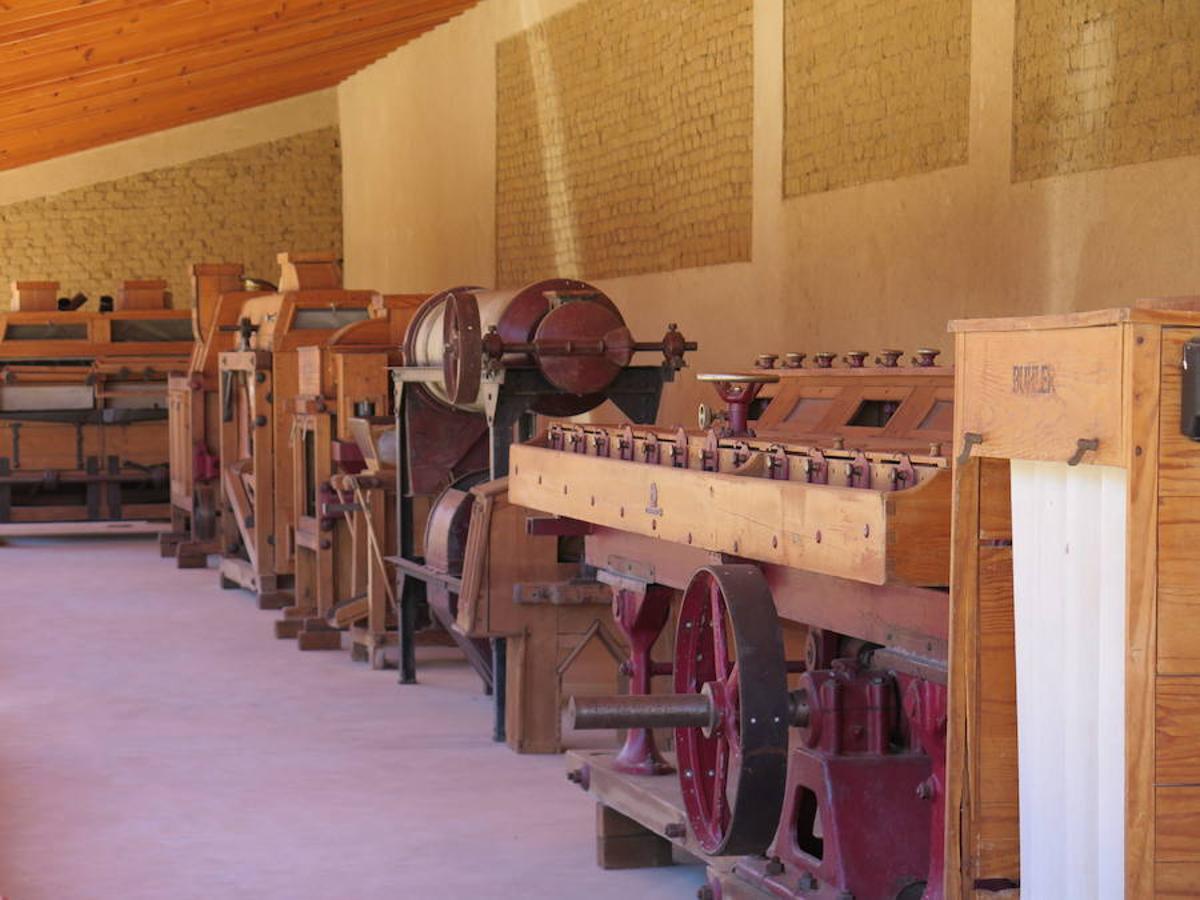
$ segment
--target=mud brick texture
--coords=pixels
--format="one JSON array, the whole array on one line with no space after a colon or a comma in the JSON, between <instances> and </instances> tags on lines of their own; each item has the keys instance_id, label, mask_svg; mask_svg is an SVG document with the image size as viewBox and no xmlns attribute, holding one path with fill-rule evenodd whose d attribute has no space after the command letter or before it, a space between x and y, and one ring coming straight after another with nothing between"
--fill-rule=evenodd
<instances>
[{"instance_id":1,"label":"mud brick texture","mask_svg":"<svg viewBox=\"0 0 1200 900\"><path fill-rule=\"evenodd\" d=\"M497 282L507 287L552 275L601 278L749 260L752 213L753 74L753 0L656 0L586 0L497 45Z\"/></svg>"},{"instance_id":2,"label":"mud brick texture","mask_svg":"<svg viewBox=\"0 0 1200 900\"><path fill-rule=\"evenodd\" d=\"M797 196L918 174L965 163L968 156L970 68L970 0L785 0L785 131L784 196Z\"/></svg>"},{"instance_id":3,"label":"mud brick texture","mask_svg":"<svg viewBox=\"0 0 1200 900\"><path fill-rule=\"evenodd\" d=\"M1013 180L1022 181L1200 153L1200 2L1187 0L1018 0L1015 40Z\"/></svg>"},{"instance_id":4,"label":"mud brick texture","mask_svg":"<svg viewBox=\"0 0 1200 900\"><path fill-rule=\"evenodd\" d=\"M124 279L163 278L168 281L176 308L191 304L190 266L197 261L242 262L248 274L274 281L279 273L275 257L281 250L342 252L341 157L338 128L321 129L182 164L0 207L0 309L9 308L9 282L16 280L55 280L65 296L81 290L91 298L114 293Z\"/></svg>"}]
</instances>

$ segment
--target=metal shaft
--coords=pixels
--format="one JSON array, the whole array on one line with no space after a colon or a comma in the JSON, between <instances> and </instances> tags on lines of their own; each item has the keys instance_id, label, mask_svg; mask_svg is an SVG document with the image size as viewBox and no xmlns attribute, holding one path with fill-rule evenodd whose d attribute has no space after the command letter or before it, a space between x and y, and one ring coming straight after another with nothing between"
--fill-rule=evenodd
<instances>
[{"instance_id":1,"label":"metal shaft","mask_svg":"<svg viewBox=\"0 0 1200 900\"><path fill-rule=\"evenodd\" d=\"M568 721L572 729L581 730L646 728L688 728L713 729L716 723L716 708L707 693L695 694L631 695L583 698L572 697L568 704ZM810 719L810 708L802 692L792 692L788 699L788 720L791 727L807 727Z\"/></svg>"},{"instance_id":2,"label":"metal shaft","mask_svg":"<svg viewBox=\"0 0 1200 900\"><path fill-rule=\"evenodd\" d=\"M568 720L572 728L580 730L671 727L711 728L714 724L715 712L712 702L707 696L700 694L668 695L634 695L570 699L568 706Z\"/></svg>"}]
</instances>

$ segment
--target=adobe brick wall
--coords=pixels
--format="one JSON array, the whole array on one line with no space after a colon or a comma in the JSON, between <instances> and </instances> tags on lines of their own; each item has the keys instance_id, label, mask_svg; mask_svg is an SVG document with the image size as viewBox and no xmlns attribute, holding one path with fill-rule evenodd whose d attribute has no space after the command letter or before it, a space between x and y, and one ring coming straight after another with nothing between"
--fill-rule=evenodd
<instances>
[{"instance_id":1,"label":"adobe brick wall","mask_svg":"<svg viewBox=\"0 0 1200 900\"><path fill-rule=\"evenodd\" d=\"M552 275L601 278L749 260L752 207L753 63L753 0L659 0L586 0L498 44L496 51L497 114L496 225L497 282L509 287Z\"/></svg>"},{"instance_id":2,"label":"adobe brick wall","mask_svg":"<svg viewBox=\"0 0 1200 900\"><path fill-rule=\"evenodd\" d=\"M971 0L785 0L785 133L784 196L795 196L927 172L968 161Z\"/></svg>"},{"instance_id":3,"label":"adobe brick wall","mask_svg":"<svg viewBox=\"0 0 1200 900\"><path fill-rule=\"evenodd\" d=\"M1150 3L1137 0L1017 0L1014 95L1014 180L1027 180L1200 153L1200 4L1189 0L1166 0Z\"/></svg>"},{"instance_id":4,"label":"adobe brick wall","mask_svg":"<svg viewBox=\"0 0 1200 900\"><path fill-rule=\"evenodd\" d=\"M115 291L121 281L131 278L164 278L169 282L177 308L191 304L189 274L194 261L244 262L247 273L274 281L278 275L275 257L280 250L342 252L341 155L338 128L328 127L177 165L83 187L42 198L0 206L0 310L9 307L8 283L14 280L57 280L64 295L82 291L92 298Z\"/></svg>"}]
</instances>

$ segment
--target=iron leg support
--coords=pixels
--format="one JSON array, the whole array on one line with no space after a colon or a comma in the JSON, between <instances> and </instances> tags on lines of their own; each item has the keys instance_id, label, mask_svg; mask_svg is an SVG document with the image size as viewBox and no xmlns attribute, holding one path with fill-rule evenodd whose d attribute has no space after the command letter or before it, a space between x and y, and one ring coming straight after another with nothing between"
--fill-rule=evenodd
<instances>
[{"instance_id":1,"label":"iron leg support","mask_svg":"<svg viewBox=\"0 0 1200 900\"><path fill-rule=\"evenodd\" d=\"M416 583L414 579L399 575L398 608L399 684L413 684L417 682L415 652L416 609L417 599L415 595Z\"/></svg>"},{"instance_id":2,"label":"iron leg support","mask_svg":"<svg viewBox=\"0 0 1200 900\"><path fill-rule=\"evenodd\" d=\"M495 717L494 721L493 738L494 742L504 742L506 738L506 693L507 671L506 661L507 649L507 638L495 638L491 641L493 661L493 696Z\"/></svg>"}]
</instances>

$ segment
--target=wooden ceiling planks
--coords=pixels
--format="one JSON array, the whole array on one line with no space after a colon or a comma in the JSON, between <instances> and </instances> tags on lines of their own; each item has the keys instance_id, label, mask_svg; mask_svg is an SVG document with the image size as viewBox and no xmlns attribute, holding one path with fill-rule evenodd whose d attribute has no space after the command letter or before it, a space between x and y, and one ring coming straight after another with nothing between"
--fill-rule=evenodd
<instances>
[{"instance_id":1,"label":"wooden ceiling planks","mask_svg":"<svg viewBox=\"0 0 1200 900\"><path fill-rule=\"evenodd\" d=\"M0 0L0 133L0 169L7 169L328 87L475 4L476 0Z\"/></svg>"}]
</instances>

